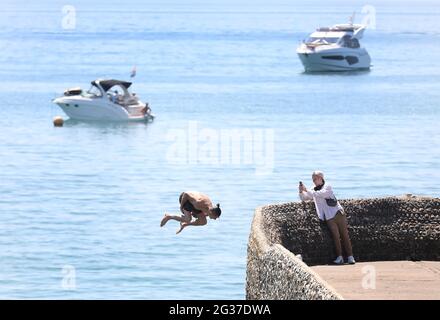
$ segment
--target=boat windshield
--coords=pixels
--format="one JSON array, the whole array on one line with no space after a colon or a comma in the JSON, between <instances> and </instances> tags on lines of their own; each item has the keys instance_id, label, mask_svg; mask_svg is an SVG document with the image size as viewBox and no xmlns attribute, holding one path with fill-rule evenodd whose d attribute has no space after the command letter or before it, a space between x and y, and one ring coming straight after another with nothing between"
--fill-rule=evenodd
<instances>
[{"instance_id":1,"label":"boat windshield","mask_svg":"<svg viewBox=\"0 0 440 320\"><path fill-rule=\"evenodd\" d=\"M87 90L86 96L93 97L101 97L102 95L101 91L95 86L93 84L88 91Z\"/></svg>"},{"instance_id":2,"label":"boat windshield","mask_svg":"<svg viewBox=\"0 0 440 320\"><path fill-rule=\"evenodd\" d=\"M321 45L333 44L337 43L339 39L339 37L309 37L306 42L306 43L315 44L323 44Z\"/></svg>"},{"instance_id":3,"label":"boat windshield","mask_svg":"<svg viewBox=\"0 0 440 320\"><path fill-rule=\"evenodd\" d=\"M129 90L124 87L118 84L111 87L107 90L107 93L114 94L116 93L122 95L126 95L124 94L130 95Z\"/></svg>"}]
</instances>

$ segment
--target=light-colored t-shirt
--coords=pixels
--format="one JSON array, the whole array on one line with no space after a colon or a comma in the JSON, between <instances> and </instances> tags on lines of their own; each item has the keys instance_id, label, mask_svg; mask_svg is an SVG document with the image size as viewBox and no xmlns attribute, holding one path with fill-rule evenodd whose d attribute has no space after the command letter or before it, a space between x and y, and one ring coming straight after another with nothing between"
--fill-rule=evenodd
<instances>
[{"instance_id":1,"label":"light-colored t-shirt","mask_svg":"<svg viewBox=\"0 0 440 320\"><path fill-rule=\"evenodd\" d=\"M306 192L298 193L302 201L313 200L315 204L316 209L319 219L324 220L329 220L335 217L335 216L338 211L343 209L338 201L336 207L332 207L328 205L325 199L331 198L333 199L335 198L334 194L330 185L326 184L320 190L316 191L312 188Z\"/></svg>"}]
</instances>

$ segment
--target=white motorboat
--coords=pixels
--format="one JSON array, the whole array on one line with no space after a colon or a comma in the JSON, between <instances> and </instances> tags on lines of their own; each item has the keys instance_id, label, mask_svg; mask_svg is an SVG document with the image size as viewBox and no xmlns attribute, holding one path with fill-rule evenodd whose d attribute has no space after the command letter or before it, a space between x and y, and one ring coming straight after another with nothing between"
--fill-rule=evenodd
<instances>
[{"instance_id":1,"label":"white motorboat","mask_svg":"<svg viewBox=\"0 0 440 320\"><path fill-rule=\"evenodd\" d=\"M131 94L128 90L132 83L113 79L107 80L99 79L91 82L91 86L89 90L85 92L80 88L74 88L68 89L64 92L64 96L54 99L53 102L59 106L71 119L80 120L87 120L126 121L152 121L154 117L148 104L141 102L135 93Z\"/></svg>"},{"instance_id":2,"label":"white motorboat","mask_svg":"<svg viewBox=\"0 0 440 320\"><path fill-rule=\"evenodd\" d=\"M308 39L301 44L297 49L297 53L304 67L306 72L335 71L344 71L370 69L371 59L366 49L360 46L359 38L361 39L366 28L364 25L349 23L351 24L339 24L332 27L320 28L311 34Z\"/></svg>"}]
</instances>

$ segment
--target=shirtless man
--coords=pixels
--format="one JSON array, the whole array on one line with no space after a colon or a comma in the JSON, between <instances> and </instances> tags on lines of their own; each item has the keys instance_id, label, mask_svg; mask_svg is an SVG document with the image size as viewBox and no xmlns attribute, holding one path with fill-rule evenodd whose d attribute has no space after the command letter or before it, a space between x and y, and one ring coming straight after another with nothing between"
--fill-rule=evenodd
<instances>
[{"instance_id":1,"label":"shirtless man","mask_svg":"<svg viewBox=\"0 0 440 320\"><path fill-rule=\"evenodd\" d=\"M202 226L207 224L207 217L214 220L220 217L221 213L220 204L215 207L213 207L212 203L209 197L199 192L193 191L186 191L181 194L179 198L180 208L182 214L181 216L175 215L165 214L161 222L160 227L164 226L170 219L175 220L180 222L180 229L175 233L177 234L181 232L185 227L190 226ZM193 216L197 220L191 222Z\"/></svg>"}]
</instances>

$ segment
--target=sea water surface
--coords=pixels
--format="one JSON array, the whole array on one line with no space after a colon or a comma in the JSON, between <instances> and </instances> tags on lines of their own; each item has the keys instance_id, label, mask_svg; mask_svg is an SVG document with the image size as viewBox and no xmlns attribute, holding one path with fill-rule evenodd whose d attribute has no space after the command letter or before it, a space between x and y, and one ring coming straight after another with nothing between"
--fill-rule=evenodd
<instances>
[{"instance_id":1,"label":"sea water surface","mask_svg":"<svg viewBox=\"0 0 440 320\"><path fill-rule=\"evenodd\" d=\"M20 1L5 1L0 15L0 298L77 299L245 299L246 249L254 208L271 203L297 201L297 184L300 179L310 186L312 170L323 170L339 198L368 197L406 194L439 195L440 135L440 7L436 1L416 3L394 1L368 2L375 8L375 27L366 31L362 43L371 54L373 66L370 72L305 74L295 51L300 41L317 27L346 22L354 10L358 13L356 22L362 22L364 2L324 1L220 2L71 1L76 13L74 28L63 12L64 1L42 1L37 4ZM63 128L53 128L52 119L56 114L68 118L51 100L68 87L79 86L87 90L90 81L100 77L130 80L129 73L135 64L137 71L132 88L143 100L148 101L156 116L154 123L87 123L67 120ZM270 170L260 173L256 161L222 162L220 146L210 161L202 161L198 152L207 142L199 139L207 132L221 140L221 132L231 133L246 129L251 133L250 142L258 141L258 133L267 139L262 152ZM185 190L200 190L221 204L223 212L220 219L202 227L189 227L177 236L178 222L170 221L163 229L158 226L165 211L178 213L178 195ZM173 153L178 136L186 154Z\"/></svg>"}]
</instances>

